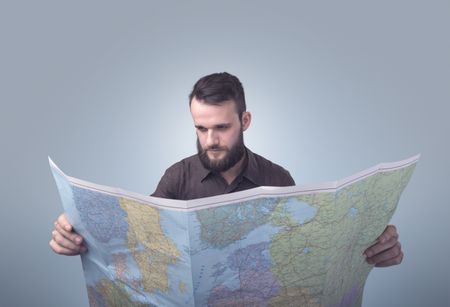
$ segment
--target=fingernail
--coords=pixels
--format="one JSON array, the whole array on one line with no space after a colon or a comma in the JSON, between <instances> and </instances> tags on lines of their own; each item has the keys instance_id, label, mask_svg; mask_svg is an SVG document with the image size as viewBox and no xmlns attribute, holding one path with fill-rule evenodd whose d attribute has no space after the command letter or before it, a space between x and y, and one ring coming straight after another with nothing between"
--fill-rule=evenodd
<instances>
[{"instance_id":1,"label":"fingernail","mask_svg":"<svg viewBox=\"0 0 450 307\"><path fill-rule=\"evenodd\" d=\"M81 243L81 237L76 237L75 241L76 239L76 243L79 243L77 244Z\"/></svg>"},{"instance_id":2,"label":"fingernail","mask_svg":"<svg viewBox=\"0 0 450 307\"><path fill-rule=\"evenodd\" d=\"M65 228L67 231L70 231L70 226L66 225Z\"/></svg>"},{"instance_id":3,"label":"fingernail","mask_svg":"<svg viewBox=\"0 0 450 307\"><path fill-rule=\"evenodd\" d=\"M372 255L373 254L369 251L365 253L366 258L370 258Z\"/></svg>"}]
</instances>

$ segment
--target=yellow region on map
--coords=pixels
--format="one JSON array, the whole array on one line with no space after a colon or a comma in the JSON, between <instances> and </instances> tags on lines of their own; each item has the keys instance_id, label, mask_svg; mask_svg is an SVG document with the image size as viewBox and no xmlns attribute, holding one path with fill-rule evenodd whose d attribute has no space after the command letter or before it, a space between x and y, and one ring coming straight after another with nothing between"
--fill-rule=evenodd
<instances>
[{"instance_id":1,"label":"yellow region on map","mask_svg":"<svg viewBox=\"0 0 450 307\"><path fill-rule=\"evenodd\" d=\"M115 306L126 307L143 307L148 305L141 303L135 301L131 299L129 295L124 288L122 284L115 283L108 279L104 278L99 281L95 286L95 288L90 286L88 288L88 296L90 304L90 307Z\"/></svg>"},{"instance_id":2,"label":"yellow region on map","mask_svg":"<svg viewBox=\"0 0 450 307\"><path fill-rule=\"evenodd\" d=\"M180 253L173 242L165 236L161 228L159 211L151 206L127 199L123 198L119 198L120 205L127 214L128 229L128 247L134 259L138 265L142 277L141 281L145 292L152 293L157 290L164 292L168 292L168 266L176 263L180 255Z\"/></svg>"},{"instance_id":3,"label":"yellow region on map","mask_svg":"<svg viewBox=\"0 0 450 307\"><path fill-rule=\"evenodd\" d=\"M185 293L187 289L185 288L187 287L186 284L187 283L185 283L181 281L180 281L178 285L178 287L181 293Z\"/></svg>"}]
</instances>

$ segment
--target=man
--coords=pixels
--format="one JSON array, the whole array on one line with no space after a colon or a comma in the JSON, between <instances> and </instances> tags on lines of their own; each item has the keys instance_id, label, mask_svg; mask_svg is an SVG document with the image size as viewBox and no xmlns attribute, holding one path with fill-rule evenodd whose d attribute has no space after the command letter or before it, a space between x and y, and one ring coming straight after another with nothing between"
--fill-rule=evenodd
<instances>
[{"instance_id":1,"label":"man","mask_svg":"<svg viewBox=\"0 0 450 307\"><path fill-rule=\"evenodd\" d=\"M251 114L247 112L243 88L238 78L227 73L216 73L204 77L197 81L189 97L190 109L197 135L197 154L182 160L167 169L152 196L166 198L186 200L245 190L259 186L290 186L296 184L287 170L250 151L244 146L243 133L251 124ZM365 251L368 263L381 267L398 264L402 261L403 255L395 226L389 225L381 235L376 243ZM63 213L56 221L50 245L54 252L65 255L77 255L87 250L83 243L83 238L74 232Z\"/></svg>"}]
</instances>

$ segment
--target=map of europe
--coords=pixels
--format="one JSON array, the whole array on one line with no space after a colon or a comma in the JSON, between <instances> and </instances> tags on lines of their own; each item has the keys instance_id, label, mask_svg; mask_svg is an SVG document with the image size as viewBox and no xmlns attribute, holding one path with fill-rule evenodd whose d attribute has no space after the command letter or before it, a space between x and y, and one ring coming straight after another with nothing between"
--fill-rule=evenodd
<instances>
[{"instance_id":1,"label":"map of europe","mask_svg":"<svg viewBox=\"0 0 450 307\"><path fill-rule=\"evenodd\" d=\"M90 306L323 306L330 307L361 306L364 285L372 266L366 263L363 253L383 231L394 213L402 193L409 181L419 157L419 155L403 161L381 164L339 181L318 185L287 187L261 187L241 192L189 201L161 199L96 184L67 176L50 160L50 164L66 214L77 232L84 237L89 251L81 256Z\"/></svg>"}]
</instances>

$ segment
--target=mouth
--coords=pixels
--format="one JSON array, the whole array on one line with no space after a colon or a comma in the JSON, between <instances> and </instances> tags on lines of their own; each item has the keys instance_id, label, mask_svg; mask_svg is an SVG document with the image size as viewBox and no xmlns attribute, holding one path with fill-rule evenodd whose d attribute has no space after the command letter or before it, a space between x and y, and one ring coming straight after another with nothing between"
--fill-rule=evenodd
<instances>
[{"instance_id":1,"label":"mouth","mask_svg":"<svg viewBox=\"0 0 450 307\"><path fill-rule=\"evenodd\" d=\"M225 151L224 149L209 149L206 151L210 159L219 159L219 157L221 157Z\"/></svg>"},{"instance_id":2,"label":"mouth","mask_svg":"<svg viewBox=\"0 0 450 307\"><path fill-rule=\"evenodd\" d=\"M212 152L218 152L225 151L225 149L223 148L210 148L205 151Z\"/></svg>"}]
</instances>

